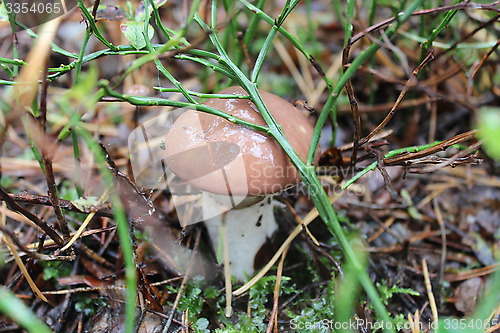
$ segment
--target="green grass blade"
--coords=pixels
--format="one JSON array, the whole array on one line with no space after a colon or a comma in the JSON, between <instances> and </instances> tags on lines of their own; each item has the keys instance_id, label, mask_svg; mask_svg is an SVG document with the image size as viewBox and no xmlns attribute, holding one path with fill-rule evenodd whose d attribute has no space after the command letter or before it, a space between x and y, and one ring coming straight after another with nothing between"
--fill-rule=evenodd
<instances>
[{"instance_id":1,"label":"green grass blade","mask_svg":"<svg viewBox=\"0 0 500 333\"><path fill-rule=\"evenodd\" d=\"M52 331L46 324L39 320L37 316L19 299L11 291L4 287L0 285L0 311L17 323L26 329L29 333L51 333Z\"/></svg>"},{"instance_id":2,"label":"green grass blade","mask_svg":"<svg viewBox=\"0 0 500 333\"><path fill-rule=\"evenodd\" d=\"M312 140L307 161L307 165L311 165L314 160L315 155L322 129L331 111L333 110L341 91L348 80L363 63L375 54L375 52L381 47L377 44L373 44L355 58L348 68L340 77L337 83L333 89L321 112L315 127L315 131ZM391 36L399 27L403 23L410 18L412 13L418 8L424 0L414 0L408 7L399 17L395 24L386 30L386 35Z\"/></svg>"},{"instance_id":3,"label":"green grass blade","mask_svg":"<svg viewBox=\"0 0 500 333\"><path fill-rule=\"evenodd\" d=\"M110 193L113 210L114 219L117 227L121 251L125 268L126 301L125 310L125 321L124 332L129 333L135 332L135 318L137 290L137 278L133 247L130 235L130 231L124 207L118 193L112 191ZM103 177L104 183L110 188L114 188L114 177L108 169L102 150L92 137L83 127L78 124L74 129L77 133L85 142L95 157L97 165Z\"/></svg>"},{"instance_id":4,"label":"green grass blade","mask_svg":"<svg viewBox=\"0 0 500 333\"><path fill-rule=\"evenodd\" d=\"M300 0L295 0L290 3L287 2L281 13L274 23L271 30L266 38L266 39L259 54L251 74L250 80L255 83L257 80L266 56L272 44L272 42L278 31L281 26L286 18L297 5Z\"/></svg>"},{"instance_id":5,"label":"green grass blade","mask_svg":"<svg viewBox=\"0 0 500 333\"><path fill-rule=\"evenodd\" d=\"M264 103L258 91L255 83L249 80L231 60L223 48L217 37L217 33L213 32L209 37L212 42L221 56L220 63L226 66L238 77L242 87L246 90L262 116L269 128L268 135L275 139L289 157L292 163L297 169L308 188L311 198L321 217L331 233L338 241L347 259L350 263L357 274L360 283L364 289L372 303L375 310L381 319L385 322L390 321L390 317L375 288L363 266L358 260L357 257L348 240L324 189L321 184L312 165L306 165L297 154L284 135L279 124L277 124ZM195 18L202 28L208 29L206 24L198 16ZM395 332L393 328L385 328L383 332Z\"/></svg>"},{"instance_id":6,"label":"green grass blade","mask_svg":"<svg viewBox=\"0 0 500 333\"><path fill-rule=\"evenodd\" d=\"M449 26L449 23L458 12L460 10L454 10L447 12L444 18L440 23L438 27L434 29L428 39L424 42L422 46L423 50L423 54L427 53L427 51L432 45L432 44L440 33ZM455 4L462 2L458 0L455 0Z\"/></svg>"},{"instance_id":7,"label":"green grass blade","mask_svg":"<svg viewBox=\"0 0 500 333\"><path fill-rule=\"evenodd\" d=\"M117 51L116 47L105 38L102 35L97 27L94 19L92 15L87 9L84 4L83 0L78 0L77 3L78 9L79 7L87 21L87 23L95 36L99 40L105 45L112 50Z\"/></svg>"},{"instance_id":8,"label":"green grass blade","mask_svg":"<svg viewBox=\"0 0 500 333\"><path fill-rule=\"evenodd\" d=\"M316 62L313 56L302 44L298 39L281 26L279 26L278 30L282 36L283 36L298 50L310 61L314 64L317 70L319 71L329 90L331 90L332 84L330 80L324 75L323 71ZM263 20L273 27L274 21L270 16L265 13L259 8L245 0L240 0L247 8L253 12Z\"/></svg>"},{"instance_id":9,"label":"green grass blade","mask_svg":"<svg viewBox=\"0 0 500 333\"><path fill-rule=\"evenodd\" d=\"M84 54L91 35L91 31L88 29L86 29L84 38L82 44L81 50L77 60L76 61L74 77L74 81L72 82L76 85L78 83L79 75L80 74L83 63Z\"/></svg>"}]
</instances>

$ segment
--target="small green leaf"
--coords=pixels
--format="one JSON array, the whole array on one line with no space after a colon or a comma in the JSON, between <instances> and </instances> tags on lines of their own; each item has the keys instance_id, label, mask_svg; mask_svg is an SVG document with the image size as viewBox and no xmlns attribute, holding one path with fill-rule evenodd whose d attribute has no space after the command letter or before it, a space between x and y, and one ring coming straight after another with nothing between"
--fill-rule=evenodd
<instances>
[{"instance_id":1,"label":"small green leaf","mask_svg":"<svg viewBox=\"0 0 500 333\"><path fill-rule=\"evenodd\" d=\"M144 23L135 21L127 21L121 24L120 28L122 32L129 41L131 46L139 50L146 46L146 41L144 37ZM148 40L153 39L154 31L152 26L148 24Z\"/></svg>"},{"instance_id":2,"label":"small green leaf","mask_svg":"<svg viewBox=\"0 0 500 333\"><path fill-rule=\"evenodd\" d=\"M206 318L202 317L197 320L196 323L197 328L203 332L208 332L209 321Z\"/></svg>"},{"instance_id":3,"label":"small green leaf","mask_svg":"<svg viewBox=\"0 0 500 333\"><path fill-rule=\"evenodd\" d=\"M97 197L82 197L80 198L72 201L72 204L82 212L86 213L95 212L102 208L106 206L101 203Z\"/></svg>"},{"instance_id":4,"label":"small green leaf","mask_svg":"<svg viewBox=\"0 0 500 333\"><path fill-rule=\"evenodd\" d=\"M496 107L487 107L479 109L479 137L485 141L483 145L488 155L497 160L500 160L500 108Z\"/></svg>"}]
</instances>

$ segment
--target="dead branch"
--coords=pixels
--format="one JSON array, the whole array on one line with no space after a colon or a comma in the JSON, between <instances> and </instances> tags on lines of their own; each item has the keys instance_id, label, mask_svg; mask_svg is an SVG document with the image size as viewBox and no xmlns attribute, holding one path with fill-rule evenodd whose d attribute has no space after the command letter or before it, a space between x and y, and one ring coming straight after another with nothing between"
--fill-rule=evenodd
<instances>
[{"instance_id":1,"label":"dead branch","mask_svg":"<svg viewBox=\"0 0 500 333\"><path fill-rule=\"evenodd\" d=\"M4 189L0 186L0 198L5 201L8 206L11 210L15 211L23 215L33 222L38 226L57 244L61 246L63 245L63 239L57 234L55 230L37 216L32 213L15 202Z\"/></svg>"}]
</instances>

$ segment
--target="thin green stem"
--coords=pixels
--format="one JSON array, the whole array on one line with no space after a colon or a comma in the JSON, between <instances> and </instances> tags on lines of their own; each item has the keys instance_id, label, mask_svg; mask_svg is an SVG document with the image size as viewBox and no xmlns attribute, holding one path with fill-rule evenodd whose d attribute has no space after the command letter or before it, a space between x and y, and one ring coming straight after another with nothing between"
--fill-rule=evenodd
<instances>
[{"instance_id":1,"label":"thin green stem","mask_svg":"<svg viewBox=\"0 0 500 333\"><path fill-rule=\"evenodd\" d=\"M122 101L126 101L133 105L140 106L170 106L180 108L186 108L204 112L221 117L235 124L244 126L268 134L269 130L267 127L258 125L233 116L227 113L206 105L195 103L191 103L158 98L124 95L110 89L109 82L102 80L98 83L102 88L105 96L109 96L117 98Z\"/></svg>"},{"instance_id":2,"label":"thin green stem","mask_svg":"<svg viewBox=\"0 0 500 333\"><path fill-rule=\"evenodd\" d=\"M13 71L9 66L4 64L0 64L0 66L7 74L10 78L15 78L16 75L15 75Z\"/></svg>"},{"instance_id":3,"label":"thin green stem","mask_svg":"<svg viewBox=\"0 0 500 333\"><path fill-rule=\"evenodd\" d=\"M11 29L13 36L16 32L16 28L15 13L11 13L13 12L9 13L8 12L9 21ZM13 43L12 53L12 57L13 59L17 59L19 56L18 52L17 43ZM17 76L19 72L19 66L14 64L13 72L15 76Z\"/></svg>"},{"instance_id":4,"label":"thin green stem","mask_svg":"<svg viewBox=\"0 0 500 333\"><path fill-rule=\"evenodd\" d=\"M166 43L161 47L155 50L148 49L150 50L143 56L134 60L131 64L124 72L114 84L116 86L120 84L129 74L141 67L147 63L153 61L158 60L159 56L163 53L173 49L179 45L180 41L183 36L181 34L183 33L182 30L175 35Z\"/></svg>"},{"instance_id":5,"label":"thin green stem","mask_svg":"<svg viewBox=\"0 0 500 333\"><path fill-rule=\"evenodd\" d=\"M111 191L111 200L113 207L114 220L115 220L117 227L121 251L123 258L125 269L126 300L125 311L125 324L124 331L127 333L135 332L135 317L136 307L137 285L136 267L134 257L134 252L126 215L124 207L118 193ZM78 123L75 129L77 133L86 143L92 152L96 160L96 163L103 177L103 179L108 188L114 188L114 177L108 169L105 159L99 145L95 142L90 134Z\"/></svg>"},{"instance_id":6,"label":"thin green stem","mask_svg":"<svg viewBox=\"0 0 500 333\"><path fill-rule=\"evenodd\" d=\"M333 89L322 110L315 126L315 131L312 139L307 161L308 166L312 164L314 160L316 152L316 148L318 144L322 129L330 113L334 108L340 93L348 80L362 64L374 54L380 48L380 44L373 44L364 51L359 54L353 61L347 69L340 77L336 85ZM415 0L408 7L399 17L395 24L390 27L386 30L386 35L391 36L399 27L403 23L410 18L412 14L421 4L423 0Z\"/></svg>"},{"instance_id":7,"label":"thin green stem","mask_svg":"<svg viewBox=\"0 0 500 333\"><path fill-rule=\"evenodd\" d=\"M105 38L102 35L96 25L95 20L91 13L87 10L83 1L84 0L77 0L77 5L80 9L85 17L88 25L92 32L96 37L99 40L105 45L112 50L115 51L117 50L116 47Z\"/></svg>"},{"instance_id":8,"label":"thin green stem","mask_svg":"<svg viewBox=\"0 0 500 333\"><path fill-rule=\"evenodd\" d=\"M315 168L310 164L306 165L297 154L283 133L280 126L273 118L262 99L258 91L255 83L246 78L236 65L232 62L222 47L215 32L209 35L212 42L221 56L220 62L229 67L238 77L243 88L247 91L269 128L268 135L275 139L289 157L292 163L297 169L302 179L307 186L313 202L321 217L331 233L336 237L346 257L356 272L360 282L367 294L380 318L386 322L390 322L390 317L373 284L363 266L357 259L357 257L348 240L342 228L335 212L329 201L328 197L315 172ZM207 26L197 16L197 22L203 27ZM394 332L394 330L388 328L383 331L390 332Z\"/></svg>"},{"instance_id":9,"label":"thin green stem","mask_svg":"<svg viewBox=\"0 0 500 333\"><path fill-rule=\"evenodd\" d=\"M286 18L297 5L300 0L294 0L290 4L288 0L279 17L275 21L266 39L258 56L250 77L250 80L255 83L256 83L266 56L268 52L271 47L273 40Z\"/></svg>"},{"instance_id":10,"label":"thin green stem","mask_svg":"<svg viewBox=\"0 0 500 333\"><path fill-rule=\"evenodd\" d=\"M70 119L60 132L57 138L60 142L64 141L71 133L71 129L78 125L80 120L83 115L83 113L78 112L74 112L73 107L62 101L56 104L62 109L65 110L72 110L66 113L70 115ZM96 104L104 95L104 91L105 90L101 89L95 93L92 97Z\"/></svg>"},{"instance_id":11,"label":"thin green stem","mask_svg":"<svg viewBox=\"0 0 500 333\"><path fill-rule=\"evenodd\" d=\"M159 59L156 56L153 60L157 69L179 90L188 101L195 104L197 103L185 89L182 85L163 65ZM146 44L148 51L154 53L155 50L150 41L148 37L149 19L145 20L143 33ZM145 6L146 16L148 18L150 17L149 12L149 6ZM153 0L149 0L153 7L154 5Z\"/></svg>"},{"instance_id":12,"label":"thin green stem","mask_svg":"<svg viewBox=\"0 0 500 333\"><path fill-rule=\"evenodd\" d=\"M190 11L186 20L186 24L171 38L163 45L156 49L150 44L148 45L151 47L148 51L146 55L135 60L127 69L118 80L115 84L116 85L120 83L133 71L139 68L148 62L158 60L159 56L165 52L179 47L181 43L186 42L184 37L186 33L187 27L193 20L194 15L195 15L198 8L201 0L195 0L192 4ZM145 22L145 31L147 31L147 22ZM146 44L150 40L145 36ZM117 49L112 48L113 52ZM179 86L181 90L185 89ZM187 93L185 96L188 97Z\"/></svg>"},{"instance_id":13,"label":"thin green stem","mask_svg":"<svg viewBox=\"0 0 500 333\"><path fill-rule=\"evenodd\" d=\"M185 90L188 94L201 98L209 98L230 99L249 99L249 96L240 95L226 94L217 94L201 93L189 90ZM180 89L174 88L152 87L155 89L161 92L175 92L179 93L182 91L178 90Z\"/></svg>"},{"instance_id":14,"label":"thin green stem","mask_svg":"<svg viewBox=\"0 0 500 333\"><path fill-rule=\"evenodd\" d=\"M385 158L391 158L399 154L404 153L408 153L417 152L431 147L440 143L439 141L434 143L413 147L409 147L393 150L389 152L385 155ZM370 171L375 171L379 162L375 161L370 164L357 174L342 185L342 189L346 189L359 179Z\"/></svg>"},{"instance_id":15,"label":"thin green stem","mask_svg":"<svg viewBox=\"0 0 500 333\"><path fill-rule=\"evenodd\" d=\"M279 26L278 31L298 50L309 60L318 71L327 85L328 90L331 90L332 82L325 76L323 71L313 56L302 44L298 39L281 26ZM240 0L247 8L253 12L260 18L269 24L269 25L274 26L274 20L270 16L265 13L259 8L245 0Z\"/></svg>"},{"instance_id":16,"label":"thin green stem","mask_svg":"<svg viewBox=\"0 0 500 333\"><path fill-rule=\"evenodd\" d=\"M158 70L173 84L180 93L182 93L185 98L190 102L197 105L197 101L192 98L192 97L186 90L182 85L163 65L158 59L155 59L154 62ZM149 42L146 47L151 51L152 53L154 50Z\"/></svg>"},{"instance_id":17,"label":"thin green stem","mask_svg":"<svg viewBox=\"0 0 500 333\"><path fill-rule=\"evenodd\" d=\"M70 52L61 48L53 42L50 43L53 52L72 58L76 59L78 58L78 54ZM29 28L21 23L17 22L17 25L21 27L24 31L25 30L28 35L33 38L38 38L38 35Z\"/></svg>"},{"instance_id":18,"label":"thin green stem","mask_svg":"<svg viewBox=\"0 0 500 333\"><path fill-rule=\"evenodd\" d=\"M86 29L85 34L79 56L76 62L75 66L75 70L73 84L76 85L78 81L81 70L83 64L83 60L86 48L89 40L92 33L89 29Z\"/></svg>"},{"instance_id":19,"label":"thin green stem","mask_svg":"<svg viewBox=\"0 0 500 333\"><path fill-rule=\"evenodd\" d=\"M458 10L452 10L446 13L445 17L444 18L440 23L438 27L434 29L428 39L422 45L422 54L427 54L428 49L432 46L432 44L440 33L449 26L449 23L458 12L460 10L456 9ZM461 2L460 0L456 0L454 4L457 4Z\"/></svg>"},{"instance_id":20,"label":"thin green stem","mask_svg":"<svg viewBox=\"0 0 500 333\"><path fill-rule=\"evenodd\" d=\"M4 314L23 327L30 333L49 333L53 331L50 328L38 318L36 314L19 299L16 295L4 286L0 286L0 312Z\"/></svg>"},{"instance_id":21,"label":"thin green stem","mask_svg":"<svg viewBox=\"0 0 500 333\"><path fill-rule=\"evenodd\" d=\"M175 56L176 59L184 60L188 60L199 63L212 70L220 73L228 77L233 81L237 81L237 80L236 76L225 67L202 58L194 57L188 55L180 54Z\"/></svg>"},{"instance_id":22,"label":"thin green stem","mask_svg":"<svg viewBox=\"0 0 500 333\"><path fill-rule=\"evenodd\" d=\"M26 65L26 62L22 61L23 60L14 59L0 58L0 65L7 73L11 78L15 78L17 75L19 67ZM5 84L3 83L4 81L8 85L12 84L12 81L7 81L1 80L1 84ZM12 69L7 65L12 65L14 69Z\"/></svg>"},{"instance_id":23,"label":"thin green stem","mask_svg":"<svg viewBox=\"0 0 500 333\"><path fill-rule=\"evenodd\" d=\"M353 26L352 21L354 20L354 16L355 0L348 0L347 9L347 17L348 17L344 24L344 48L348 44L350 39L351 39L353 32Z\"/></svg>"},{"instance_id":24,"label":"thin green stem","mask_svg":"<svg viewBox=\"0 0 500 333\"><path fill-rule=\"evenodd\" d=\"M160 16L158 9L154 1L150 1L152 7L154 19L157 26L161 31L167 40L171 39L170 35L173 35L175 32L171 29L166 28L163 23ZM187 45L187 40L186 43Z\"/></svg>"},{"instance_id":25,"label":"thin green stem","mask_svg":"<svg viewBox=\"0 0 500 333\"><path fill-rule=\"evenodd\" d=\"M341 26L345 27L347 21L344 15L343 14L343 10L344 6L342 2L339 0L333 0L332 3L333 11L335 12L336 16L339 21L341 25Z\"/></svg>"},{"instance_id":26,"label":"thin green stem","mask_svg":"<svg viewBox=\"0 0 500 333\"><path fill-rule=\"evenodd\" d=\"M151 53L147 50L138 50L129 45L120 45L116 47L116 52L110 49L106 49L94 52L82 58L82 64L92 61L99 58L110 55L121 55L142 54L146 55ZM48 69L49 73L55 73L48 76L48 80L54 80L75 68L78 62L76 60L66 65L61 65L60 67ZM219 56L205 50L191 49L186 52L196 57L203 57L213 59L218 59ZM165 44L152 44L153 48L157 51L164 48ZM188 59L186 54L177 54L173 56L177 59ZM197 61L193 57L188 60ZM23 62L18 65L24 65L27 64ZM78 60L78 55L74 57ZM213 69L217 71L221 69ZM181 38L182 41L185 38Z\"/></svg>"},{"instance_id":27,"label":"thin green stem","mask_svg":"<svg viewBox=\"0 0 500 333\"><path fill-rule=\"evenodd\" d=\"M134 258L134 253L130 236L130 232L124 208L118 193L110 191L111 202L113 206L113 213L118 232L119 239L125 270L126 299L125 312L125 319L124 332L129 333L134 332L135 327L134 323L135 319L137 288L137 283L136 268ZM59 132L58 141L64 140L72 131L85 142L94 156L96 165L102 176L102 179L107 188L115 189L115 181L114 177L107 167L107 163L101 148L94 140L93 136L83 127L80 120L81 116L78 112L74 112L73 107L69 101L62 99L58 104L62 111L70 116L70 120L67 125ZM103 88L94 96L96 103L103 94ZM78 147L75 148L75 157L78 156Z\"/></svg>"}]
</instances>

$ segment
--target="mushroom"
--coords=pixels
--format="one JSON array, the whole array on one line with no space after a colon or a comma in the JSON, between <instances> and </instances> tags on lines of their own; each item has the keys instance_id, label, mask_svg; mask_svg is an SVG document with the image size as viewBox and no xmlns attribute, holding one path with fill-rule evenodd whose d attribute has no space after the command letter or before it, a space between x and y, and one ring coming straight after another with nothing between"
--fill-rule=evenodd
<instances>
[{"instance_id":1,"label":"mushroom","mask_svg":"<svg viewBox=\"0 0 500 333\"><path fill-rule=\"evenodd\" d=\"M213 247L217 250L221 245L227 250L225 260L218 255L218 261L228 263L230 271L241 282L254 272L254 259L260 249L278 228L274 215L273 208L279 203L272 198L284 190L297 184L300 180L300 176L288 157L278 143L264 133L231 122L215 115L188 109L176 119L165 138L165 163L168 168L181 182L183 186L177 187L177 193L189 191L193 187L201 191L202 213ZM313 128L304 114L288 102L273 94L259 90L265 104L277 123L282 126L283 133L302 160L306 160L313 132ZM241 87L232 87L222 90L219 94L230 94L242 97L229 99L213 98L203 103L246 121L262 126L266 125L256 106L247 98L248 94ZM190 220L197 223L196 217Z\"/></svg>"}]
</instances>

